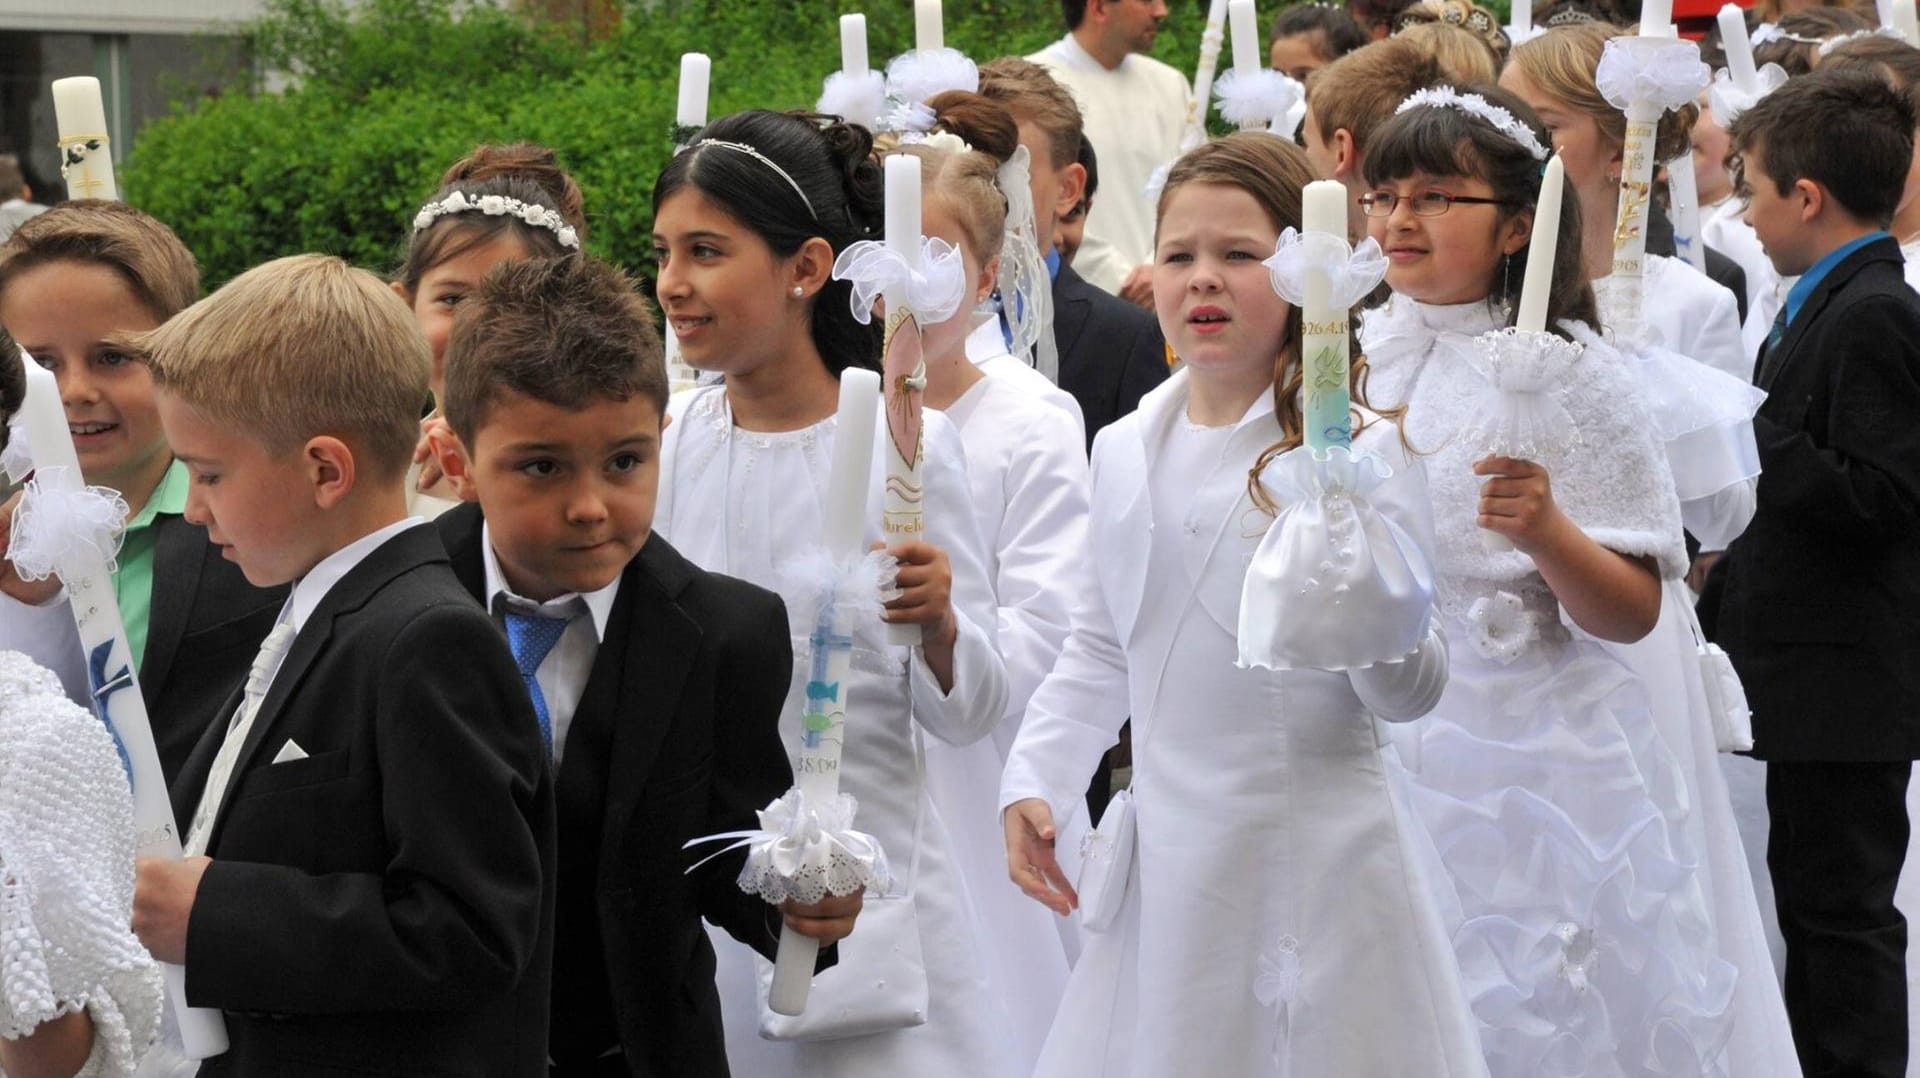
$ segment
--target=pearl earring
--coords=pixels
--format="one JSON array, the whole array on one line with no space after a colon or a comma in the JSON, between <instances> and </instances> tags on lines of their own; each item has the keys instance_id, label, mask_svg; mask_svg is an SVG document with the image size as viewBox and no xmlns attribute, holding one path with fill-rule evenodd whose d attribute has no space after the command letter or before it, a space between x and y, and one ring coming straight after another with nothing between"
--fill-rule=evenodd
<instances>
[{"instance_id":1,"label":"pearl earring","mask_svg":"<svg viewBox=\"0 0 1920 1078\"><path fill-rule=\"evenodd\" d=\"M805 291L802 286L795 286L791 292L796 299L804 297Z\"/></svg>"}]
</instances>

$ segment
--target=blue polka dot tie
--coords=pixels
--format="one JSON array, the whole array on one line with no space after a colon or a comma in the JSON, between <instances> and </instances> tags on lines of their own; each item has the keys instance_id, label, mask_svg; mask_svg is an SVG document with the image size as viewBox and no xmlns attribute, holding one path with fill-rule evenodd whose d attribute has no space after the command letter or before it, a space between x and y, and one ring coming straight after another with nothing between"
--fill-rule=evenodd
<instances>
[{"instance_id":1,"label":"blue polka dot tie","mask_svg":"<svg viewBox=\"0 0 1920 1078\"><path fill-rule=\"evenodd\" d=\"M553 731L548 705L536 677L538 668L562 637L570 623L567 619L509 612L505 616L506 630L511 651L517 667L529 692L549 758L553 755Z\"/></svg>"}]
</instances>

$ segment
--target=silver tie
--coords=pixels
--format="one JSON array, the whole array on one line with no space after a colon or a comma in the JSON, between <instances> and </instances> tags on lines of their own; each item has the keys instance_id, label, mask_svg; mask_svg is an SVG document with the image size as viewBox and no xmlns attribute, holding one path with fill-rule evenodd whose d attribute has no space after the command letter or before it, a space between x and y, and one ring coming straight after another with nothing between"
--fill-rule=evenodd
<instances>
[{"instance_id":1,"label":"silver tie","mask_svg":"<svg viewBox=\"0 0 1920 1078\"><path fill-rule=\"evenodd\" d=\"M286 650L296 634L292 623L280 622L265 638L251 666L241 704L211 767L207 783L187 835L185 854L190 857L205 853L212 825L226 794L238 756Z\"/></svg>"}]
</instances>

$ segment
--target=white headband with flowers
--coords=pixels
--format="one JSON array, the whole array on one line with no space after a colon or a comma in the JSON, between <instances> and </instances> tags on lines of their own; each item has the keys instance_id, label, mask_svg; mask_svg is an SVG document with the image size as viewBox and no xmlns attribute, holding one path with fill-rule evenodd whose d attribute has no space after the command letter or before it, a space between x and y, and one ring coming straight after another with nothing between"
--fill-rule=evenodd
<instances>
[{"instance_id":1,"label":"white headband with flowers","mask_svg":"<svg viewBox=\"0 0 1920 1078\"><path fill-rule=\"evenodd\" d=\"M510 197L498 195L469 196L457 190L443 199L424 205L413 219L413 231L417 233L432 226L440 217L469 212L479 212L489 216L512 216L532 227L543 228L553 232L561 246L577 250L581 246L575 229L566 223L558 211L538 204L532 204Z\"/></svg>"},{"instance_id":2,"label":"white headband with flowers","mask_svg":"<svg viewBox=\"0 0 1920 1078\"><path fill-rule=\"evenodd\" d=\"M1485 121L1525 149L1535 160L1546 161L1550 152L1540 142L1534 132L1508 110L1492 103L1479 94L1458 92L1445 85L1420 90L1403 101L1396 110L1396 115L1421 107L1450 108L1469 113Z\"/></svg>"}]
</instances>

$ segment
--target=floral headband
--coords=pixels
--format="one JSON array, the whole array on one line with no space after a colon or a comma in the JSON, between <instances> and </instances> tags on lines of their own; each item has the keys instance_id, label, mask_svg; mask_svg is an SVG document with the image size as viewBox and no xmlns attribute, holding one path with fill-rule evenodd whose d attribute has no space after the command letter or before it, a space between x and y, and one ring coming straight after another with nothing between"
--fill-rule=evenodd
<instances>
[{"instance_id":1,"label":"floral headband","mask_svg":"<svg viewBox=\"0 0 1920 1078\"><path fill-rule=\"evenodd\" d=\"M1437 86L1420 90L1403 101L1396 110L1396 115L1421 107L1450 108L1469 113L1483 119L1523 148L1537 161L1545 161L1550 154L1532 130L1509 111L1488 101L1480 94L1458 92L1449 87Z\"/></svg>"},{"instance_id":2,"label":"floral headband","mask_svg":"<svg viewBox=\"0 0 1920 1078\"><path fill-rule=\"evenodd\" d=\"M456 191L440 200L428 203L419 210L413 221L413 231L417 233L431 227L440 217L470 212L479 212L489 216L513 216L530 226L550 230L562 247L579 250L580 243L575 229L566 224L559 212L542 205L527 203L515 198L498 195L470 196L462 192Z\"/></svg>"}]
</instances>

